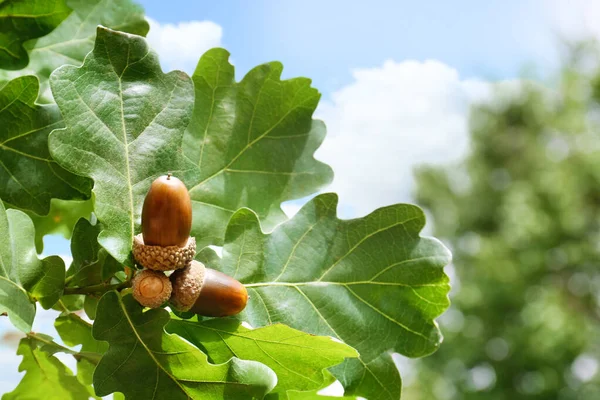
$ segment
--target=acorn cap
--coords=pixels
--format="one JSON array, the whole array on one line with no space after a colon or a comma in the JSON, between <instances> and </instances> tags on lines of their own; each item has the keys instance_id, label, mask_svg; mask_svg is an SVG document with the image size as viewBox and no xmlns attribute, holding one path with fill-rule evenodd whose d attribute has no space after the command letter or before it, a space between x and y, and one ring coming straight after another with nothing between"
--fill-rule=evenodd
<instances>
[{"instance_id":1,"label":"acorn cap","mask_svg":"<svg viewBox=\"0 0 600 400\"><path fill-rule=\"evenodd\" d=\"M151 308L158 308L170 298L172 291L172 286L168 277L163 272L148 270L144 270L137 273L132 280L133 297L143 306Z\"/></svg>"},{"instance_id":2,"label":"acorn cap","mask_svg":"<svg viewBox=\"0 0 600 400\"><path fill-rule=\"evenodd\" d=\"M188 241L184 247L180 247L176 245L172 246L157 246L145 245L142 234L139 234L134 237L133 250L134 257L139 264L148 269L159 271L168 271L183 268L189 264L194 259L196 248L196 243L195 238L189 237Z\"/></svg>"},{"instance_id":3,"label":"acorn cap","mask_svg":"<svg viewBox=\"0 0 600 400\"><path fill-rule=\"evenodd\" d=\"M170 302L177 311L188 311L194 305L200 294L205 277L206 267L200 262L194 260L189 265L182 269L171 274L170 279L174 289L171 296Z\"/></svg>"}]
</instances>

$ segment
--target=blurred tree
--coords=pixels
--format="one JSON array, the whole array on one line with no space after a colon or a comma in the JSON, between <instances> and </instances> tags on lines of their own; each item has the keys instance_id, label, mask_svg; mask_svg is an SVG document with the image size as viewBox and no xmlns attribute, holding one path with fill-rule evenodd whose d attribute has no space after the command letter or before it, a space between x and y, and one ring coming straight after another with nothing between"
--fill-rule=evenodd
<instances>
[{"instance_id":1,"label":"blurred tree","mask_svg":"<svg viewBox=\"0 0 600 400\"><path fill-rule=\"evenodd\" d=\"M529 399L600 399L600 218L600 69L596 50L583 45L573 50L554 90L527 82L494 94L492 99L472 108L470 129L472 137L471 154L460 165L418 168L417 173L417 201L433 215L436 236L444 238L453 250L457 279L454 283L451 309L440 321L446 339L439 351L415 364L418 371L416 379L405 391L405 399L484 399L488 400Z\"/></svg>"}]
</instances>

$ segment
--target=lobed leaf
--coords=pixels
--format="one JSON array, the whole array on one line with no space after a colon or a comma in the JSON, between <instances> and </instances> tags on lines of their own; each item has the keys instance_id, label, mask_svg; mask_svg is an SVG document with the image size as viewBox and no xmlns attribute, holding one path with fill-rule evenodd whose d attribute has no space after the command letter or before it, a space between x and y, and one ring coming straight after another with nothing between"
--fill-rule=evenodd
<instances>
[{"instance_id":1,"label":"lobed leaf","mask_svg":"<svg viewBox=\"0 0 600 400\"><path fill-rule=\"evenodd\" d=\"M232 216L226 235L221 270L243 282L249 290L250 300L241 318L257 327L279 322L313 334L332 336L357 349L360 359L350 359L332 371L345 387L347 395L358 395L372 399L396 399L400 397L400 379L391 357L391 352L398 352L410 357L424 356L436 350L442 338L434 319L448 307L448 279L442 267L450 262L450 253L438 240L418 236L425 223L424 213L417 207L410 205L396 205L378 209L366 217L352 220L340 220L336 217L337 195L325 194L316 197L304 206L293 219L280 225L270 234L262 233L256 214L244 208Z\"/></svg>"},{"instance_id":2,"label":"lobed leaf","mask_svg":"<svg viewBox=\"0 0 600 400\"><path fill-rule=\"evenodd\" d=\"M0 313L6 312L10 320L15 327L24 332L29 332L35 315L35 308L34 301L38 300L44 308L50 308L60 297L64 288L65 272L64 263L60 257L53 256L40 260L36 254L34 242L34 225L26 214L17 210L5 210L4 205L0 201L0 267Z\"/></svg>"},{"instance_id":3,"label":"lobed leaf","mask_svg":"<svg viewBox=\"0 0 600 400\"><path fill-rule=\"evenodd\" d=\"M56 330L65 344L72 347L81 345L80 353L84 353L87 357L78 357L77 364L77 375L82 382L87 385L92 385L92 380L93 372L101 357L108 350L108 343L94 339L92 335L92 325L85 321L80 317L73 313L67 313L60 316L56 319L54 325Z\"/></svg>"},{"instance_id":4,"label":"lobed leaf","mask_svg":"<svg viewBox=\"0 0 600 400\"><path fill-rule=\"evenodd\" d=\"M150 51L144 38L98 27L95 49L87 56L82 67L64 66L52 73L50 81L55 99L64 117L66 128L51 132L49 143L52 156L69 171L94 179L95 213L103 228L97 240L118 262L132 265L131 252L133 237L139 223L143 199L152 181L160 175L170 172L179 177L193 167L181 152L181 138L188 123L193 103L193 86L188 76L178 71L162 74L155 52Z\"/></svg>"},{"instance_id":5,"label":"lobed leaf","mask_svg":"<svg viewBox=\"0 0 600 400\"><path fill-rule=\"evenodd\" d=\"M21 209L32 211L39 215L46 215L50 210L50 202L52 198L69 199L85 199L90 197L91 180L72 174L61 167L51 158L48 146L48 136L52 129L64 126L58 108L54 105L43 106L35 104L39 86L38 79L33 76L24 76L8 82L0 91L0 150L0 195L5 202Z\"/></svg>"},{"instance_id":6,"label":"lobed leaf","mask_svg":"<svg viewBox=\"0 0 600 400\"><path fill-rule=\"evenodd\" d=\"M86 55L93 49L97 26L102 25L112 29L134 34L145 36L150 28L144 17L143 8L131 0L67 0L66 3L72 11L64 21L49 34L36 40L31 40L25 43L25 48L29 51L30 61L25 71L0 71L0 81L13 79L17 76L25 74L36 75L41 81L41 100L46 101L52 99L48 89L48 79L54 70L65 64L77 66L81 65ZM36 1L40 3L47 0Z\"/></svg>"},{"instance_id":7,"label":"lobed leaf","mask_svg":"<svg viewBox=\"0 0 600 400\"><path fill-rule=\"evenodd\" d=\"M162 309L155 309L142 313L142 307L129 295L122 297L116 292L109 292L103 296L98 305L96 318L92 331L95 339L109 341L109 348L97 367L93 378L96 395L103 396L118 391L123 393L127 399L219 399L260 399L276 385L276 377L273 371L258 362L233 359L224 364L214 365L208 362L206 355L177 336L165 333L164 327L169 320L169 313Z\"/></svg>"},{"instance_id":8,"label":"lobed leaf","mask_svg":"<svg viewBox=\"0 0 600 400\"><path fill-rule=\"evenodd\" d=\"M171 320L167 326L167 331L179 335L206 352L211 362L216 363L226 362L234 357L245 360L253 360L263 363L276 373L278 379L276 388L269 394L269 398L285 398L288 390L304 391L321 388L326 382L324 378L324 369L342 363L346 357L358 357L356 351L347 345L333 341L330 337L315 336L296 330L281 324L276 324L254 330L243 327L238 321L227 319L214 319L203 322L197 322L182 320Z\"/></svg>"},{"instance_id":9,"label":"lobed leaf","mask_svg":"<svg viewBox=\"0 0 600 400\"><path fill-rule=\"evenodd\" d=\"M281 202L310 195L331 181L333 174L330 167L314 159L313 154L325 137L324 123L311 119L320 97L319 91L311 87L310 79L303 78L281 80L282 64L275 62L262 65L250 71L239 83L235 82L234 67L228 62L229 54L225 49L211 49L203 55L192 78L195 86L195 103L193 116L184 138L184 153L199 167L198 184L189 185L194 214L193 233L197 240L200 248L207 244L222 244L227 223L235 211L242 207L249 207L257 213L269 228L286 218L280 207Z\"/></svg>"},{"instance_id":10,"label":"lobed leaf","mask_svg":"<svg viewBox=\"0 0 600 400\"><path fill-rule=\"evenodd\" d=\"M52 355L59 346L52 343L47 344L29 337L21 339L18 349L17 354L24 357L19 367L19 371L26 371L21 381L13 391L3 395L1 400L34 399L61 400L87 400L90 396L88 389L81 383L77 379L68 368ZM52 339L48 337L49 342Z\"/></svg>"},{"instance_id":11,"label":"lobed leaf","mask_svg":"<svg viewBox=\"0 0 600 400\"><path fill-rule=\"evenodd\" d=\"M17 70L26 67L29 61L27 52L23 45L26 41L46 35L57 27L71 12L70 8L66 5L65 0L5 0L0 3L0 69Z\"/></svg>"}]
</instances>

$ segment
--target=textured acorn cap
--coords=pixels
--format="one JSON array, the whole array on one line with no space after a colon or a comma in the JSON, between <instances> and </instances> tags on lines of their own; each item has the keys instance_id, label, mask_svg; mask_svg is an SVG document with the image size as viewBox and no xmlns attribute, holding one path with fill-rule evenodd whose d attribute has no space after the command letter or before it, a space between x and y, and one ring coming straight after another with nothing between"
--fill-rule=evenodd
<instances>
[{"instance_id":1,"label":"textured acorn cap","mask_svg":"<svg viewBox=\"0 0 600 400\"><path fill-rule=\"evenodd\" d=\"M132 281L133 296L143 306L151 308L158 308L170 298L172 291L172 286L168 277L162 272L150 270L143 270L136 274Z\"/></svg>"},{"instance_id":2,"label":"textured acorn cap","mask_svg":"<svg viewBox=\"0 0 600 400\"><path fill-rule=\"evenodd\" d=\"M170 301L171 305L178 311L187 311L194 305L200 294L204 280L206 268L202 263L194 260L186 267L171 274L170 278L173 289Z\"/></svg>"},{"instance_id":3,"label":"textured acorn cap","mask_svg":"<svg viewBox=\"0 0 600 400\"><path fill-rule=\"evenodd\" d=\"M134 237L133 254L137 262L144 267L152 270L163 271L176 270L186 266L194 259L196 248L196 243L195 238L189 237L188 241L184 247L175 246L155 246L145 245L142 234L139 234Z\"/></svg>"}]
</instances>

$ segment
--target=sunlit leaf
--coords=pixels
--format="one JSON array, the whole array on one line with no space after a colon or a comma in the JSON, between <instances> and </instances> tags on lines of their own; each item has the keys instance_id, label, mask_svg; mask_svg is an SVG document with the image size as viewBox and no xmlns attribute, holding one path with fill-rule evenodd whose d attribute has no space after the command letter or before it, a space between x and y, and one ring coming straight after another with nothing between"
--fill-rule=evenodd
<instances>
[{"instance_id":1,"label":"sunlit leaf","mask_svg":"<svg viewBox=\"0 0 600 400\"><path fill-rule=\"evenodd\" d=\"M108 341L110 346L94 373L94 385L97 395L104 396L116 391L122 392L129 400L142 399L227 399L235 400L260 399L276 385L276 377L273 371L258 362L233 359L224 364L214 365L208 362L206 355L177 336L165 333L164 327L169 320L169 313L162 309L155 309L142 313L142 307L129 295L122 297L115 292L109 292L100 300L93 328L93 334L96 339Z\"/></svg>"},{"instance_id":2,"label":"sunlit leaf","mask_svg":"<svg viewBox=\"0 0 600 400\"><path fill-rule=\"evenodd\" d=\"M49 142L52 155L61 165L73 172L94 179L95 213L103 228L98 237L100 243L118 262L131 264L130 255L134 233L139 222L143 200L152 181L157 177L168 172L181 176L183 169L194 168L183 156L181 150L181 139L193 107L193 86L189 77L181 72L163 73L156 57L142 37L122 33L99 27L94 51L87 57L82 67L63 66L54 72L50 81L55 99L64 117L66 129L52 131Z\"/></svg>"},{"instance_id":3,"label":"sunlit leaf","mask_svg":"<svg viewBox=\"0 0 600 400\"><path fill-rule=\"evenodd\" d=\"M19 384L13 391L2 396L2 400L42 399L53 400L87 400L90 396L88 390L72 373L68 368L52 355L53 351L52 346L29 337L21 340L16 354L24 356L18 370L26 372ZM42 338L51 342L51 338L44 335Z\"/></svg>"},{"instance_id":4,"label":"sunlit leaf","mask_svg":"<svg viewBox=\"0 0 600 400\"><path fill-rule=\"evenodd\" d=\"M193 233L199 244L221 244L227 223L232 214L241 207L249 207L258 213L264 223L270 227L286 218L280 207L281 202L310 195L332 180L332 169L314 159L313 154L326 135L323 122L311 119L320 97L319 91L311 87L310 79L303 78L281 80L282 64L275 62L255 67L239 83L235 83L234 68L228 61L229 53L223 49L212 49L203 55L192 78L195 85L195 104L193 117L184 137L184 152L199 168L198 183L189 187L192 199L194 215Z\"/></svg>"},{"instance_id":5,"label":"sunlit leaf","mask_svg":"<svg viewBox=\"0 0 600 400\"><path fill-rule=\"evenodd\" d=\"M320 388L325 384L324 369L341 363L347 357L358 357L356 351L349 346L333 341L330 337L315 336L296 330L281 324L276 324L253 330L243 327L238 321L225 319L213 319L202 323L182 320L172 320L167 327L168 331L179 335L204 350L212 363L223 363L234 357L242 359L258 361L268 366L277 374L278 384L268 398L286 398L286 392L291 389L302 391Z\"/></svg>"},{"instance_id":6,"label":"sunlit leaf","mask_svg":"<svg viewBox=\"0 0 600 400\"><path fill-rule=\"evenodd\" d=\"M449 281L442 268L450 261L450 253L438 240L418 236L425 223L424 213L417 207L410 205L396 205L378 209L366 217L352 220L341 220L336 217L337 195L326 194L318 196L305 205L293 219L280 225L270 234L264 234L254 213L246 209L238 211L232 218L226 234L221 270L243 282L249 290L250 302L241 317L255 327L280 322L309 333L336 337L356 349L360 355L360 359L350 359L332 371L346 388L346 393L374 399L397 399L400 395L400 380L391 357L392 350L411 357L424 356L436 350L441 341L441 335L434 321L448 306Z\"/></svg>"},{"instance_id":7,"label":"sunlit leaf","mask_svg":"<svg viewBox=\"0 0 600 400\"><path fill-rule=\"evenodd\" d=\"M38 300L44 308L50 308L60 297L64 288L65 270L64 263L59 256L53 256L40 260L37 256L34 243L34 229L33 224L27 215L20 211L11 209L6 210L0 201L0 267L0 313L6 312L14 326L24 332L30 331L35 314L34 300Z\"/></svg>"},{"instance_id":8,"label":"sunlit leaf","mask_svg":"<svg viewBox=\"0 0 600 400\"><path fill-rule=\"evenodd\" d=\"M92 335L92 325L85 321L80 317L72 312L61 316L56 319L54 325L56 330L65 344L71 347L81 345L80 351L85 353L88 357L82 357L77 360L77 374L79 378L84 384L91 385L93 372L101 357L105 353L108 348L108 343L94 339Z\"/></svg>"}]
</instances>

